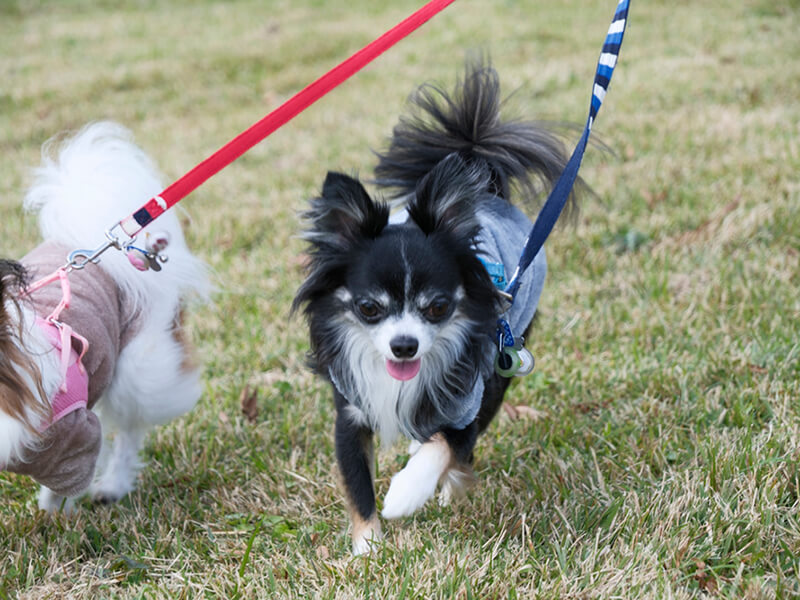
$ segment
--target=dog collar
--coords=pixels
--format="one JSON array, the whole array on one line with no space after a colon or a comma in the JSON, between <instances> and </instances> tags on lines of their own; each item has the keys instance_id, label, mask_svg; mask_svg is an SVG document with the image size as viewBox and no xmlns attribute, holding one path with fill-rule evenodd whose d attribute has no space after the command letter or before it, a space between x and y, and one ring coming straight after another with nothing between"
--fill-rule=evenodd
<instances>
[{"instance_id":1,"label":"dog collar","mask_svg":"<svg viewBox=\"0 0 800 600\"><path fill-rule=\"evenodd\" d=\"M505 271L505 267L503 263L490 262L482 257L478 257L482 264L483 264L493 283L498 289L505 289L507 282Z\"/></svg>"}]
</instances>

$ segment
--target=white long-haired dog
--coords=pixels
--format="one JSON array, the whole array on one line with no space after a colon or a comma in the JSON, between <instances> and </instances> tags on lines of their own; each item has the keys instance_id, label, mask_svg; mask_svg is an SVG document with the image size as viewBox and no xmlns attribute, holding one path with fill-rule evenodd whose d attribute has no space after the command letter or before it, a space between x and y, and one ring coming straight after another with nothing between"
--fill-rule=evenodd
<instances>
[{"instance_id":1,"label":"white long-haired dog","mask_svg":"<svg viewBox=\"0 0 800 600\"><path fill-rule=\"evenodd\" d=\"M43 243L19 260L0 260L0 468L31 476L42 484L39 507L53 511L89 489L95 501L114 502L133 489L139 465L138 454L149 429L190 411L201 395L200 372L194 364L181 320L188 297L208 294L206 267L187 249L176 214L169 210L152 227L169 239L169 262L162 272L135 270L123 252L107 251L100 262L70 273L71 301L54 326L45 320L63 297L58 281L29 293L29 284L65 265L67 253L78 248L95 248L105 241L104 230L164 189L158 173L150 158L132 142L130 132L113 122L91 123L69 140L46 145L41 164L24 202L27 209L38 212ZM106 458L102 473L95 474L100 448L114 431L111 445L101 454ZM83 346L82 337L88 342L88 352Z\"/></svg>"}]
</instances>

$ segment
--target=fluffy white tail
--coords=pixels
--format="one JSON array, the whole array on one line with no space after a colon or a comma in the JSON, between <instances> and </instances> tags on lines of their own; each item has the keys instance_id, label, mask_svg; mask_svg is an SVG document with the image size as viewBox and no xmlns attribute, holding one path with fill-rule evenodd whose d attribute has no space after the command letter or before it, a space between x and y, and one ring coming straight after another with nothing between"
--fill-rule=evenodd
<instances>
[{"instance_id":1,"label":"fluffy white tail","mask_svg":"<svg viewBox=\"0 0 800 600\"><path fill-rule=\"evenodd\" d=\"M161 178L152 160L133 142L131 133L121 125L111 122L96 122L86 126L74 136L63 141L52 140L44 145L42 165L34 171L34 181L25 199L25 207L32 212L38 212L41 232L45 239L61 242L73 249L78 248L93 249L105 242L105 230L138 208L163 189ZM171 241L167 252L169 261L161 273L136 271L122 253L110 250L103 255L101 265L142 309L154 302L175 306L186 293L196 293L204 297L209 290L205 266L188 252L176 214L171 210L161 216L145 230L168 232Z\"/></svg>"}]
</instances>

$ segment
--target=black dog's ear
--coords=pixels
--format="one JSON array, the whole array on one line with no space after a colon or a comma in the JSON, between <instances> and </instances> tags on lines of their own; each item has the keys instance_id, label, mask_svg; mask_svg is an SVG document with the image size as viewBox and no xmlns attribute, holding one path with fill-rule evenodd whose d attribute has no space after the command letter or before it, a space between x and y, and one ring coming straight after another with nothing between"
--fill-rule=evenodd
<instances>
[{"instance_id":1,"label":"black dog's ear","mask_svg":"<svg viewBox=\"0 0 800 600\"><path fill-rule=\"evenodd\" d=\"M338 240L340 242L352 242L359 238L376 238L388 224L389 208L385 203L373 201L363 186L357 179L341 173L329 172L323 185L321 196L312 200L310 210L303 215L311 221L312 227L306 237L314 243L323 235L328 243Z\"/></svg>"},{"instance_id":2,"label":"black dog's ear","mask_svg":"<svg viewBox=\"0 0 800 600\"><path fill-rule=\"evenodd\" d=\"M421 180L416 189L414 198L410 201L408 211L411 219L427 234L444 230L463 238L470 238L476 235L480 227L475 214L478 203L489 188L489 175L486 170L469 164L456 153L452 153L440 162Z\"/></svg>"}]
</instances>

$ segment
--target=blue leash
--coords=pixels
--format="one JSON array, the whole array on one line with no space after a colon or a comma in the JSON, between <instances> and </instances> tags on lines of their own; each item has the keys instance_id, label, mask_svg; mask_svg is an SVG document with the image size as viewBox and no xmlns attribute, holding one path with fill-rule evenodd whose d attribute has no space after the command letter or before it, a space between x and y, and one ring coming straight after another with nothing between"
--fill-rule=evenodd
<instances>
[{"instance_id":1,"label":"blue leash","mask_svg":"<svg viewBox=\"0 0 800 600\"><path fill-rule=\"evenodd\" d=\"M589 138L592 126L605 96L618 58L627 22L629 0L620 0L604 42L596 70L588 119L582 135L565 168L542 208L529 234L517 266L504 292L504 296L512 305L520 284L520 279L539 251L555 225L565 205L575 182ZM513 336L507 323L502 318L498 323L497 337L501 360L504 360L503 354L510 351L505 348L511 348L510 352L514 355L514 348L522 346Z\"/></svg>"}]
</instances>

